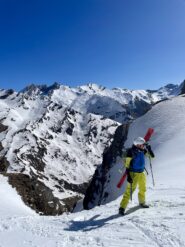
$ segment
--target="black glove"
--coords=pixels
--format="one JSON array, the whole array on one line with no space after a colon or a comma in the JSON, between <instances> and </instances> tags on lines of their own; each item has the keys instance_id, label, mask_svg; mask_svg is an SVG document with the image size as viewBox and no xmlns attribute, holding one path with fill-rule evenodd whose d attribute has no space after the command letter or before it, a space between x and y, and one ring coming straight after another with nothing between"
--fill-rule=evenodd
<instances>
[{"instance_id":1,"label":"black glove","mask_svg":"<svg viewBox=\"0 0 185 247\"><path fill-rule=\"evenodd\" d=\"M147 150L152 158L156 157L155 156L151 148L150 144L146 143L145 145Z\"/></svg>"},{"instance_id":2,"label":"black glove","mask_svg":"<svg viewBox=\"0 0 185 247\"><path fill-rule=\"evenodd\" d=\"M133 183L133 180L128 169L127 170L127 180L129 183Z\"/></svg>"}]
</instances>

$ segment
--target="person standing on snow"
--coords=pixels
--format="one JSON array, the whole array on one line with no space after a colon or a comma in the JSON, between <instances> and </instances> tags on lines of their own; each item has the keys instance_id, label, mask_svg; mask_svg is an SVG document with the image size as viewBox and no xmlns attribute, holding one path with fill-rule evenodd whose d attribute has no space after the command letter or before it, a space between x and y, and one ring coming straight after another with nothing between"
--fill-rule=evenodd
<instances>
[{"instance_id":1,"label":"person standing on snow","mask_svg":"<svg viewBox=\"0 0 185 247\"><path fill-rule=\"evenodd\" d=\"M120 205L119 212L121 215L125 215L125 210L129 202L130 196L131 198L131 193L133 193L138 185L138 189L139 189L138 195L139 205L144 208L149 208L149 206L145 203L146 181L146 176L144 172L145 168L145 155L147 155L150 157L154 158L154 154L149 144L145 142L144 138L140 137L139 137L134 140L133 145L132 147L127 150L126 160L125 161L125 165L127 173L127 179L128 183Z\"/></svg>"}]
</instances>

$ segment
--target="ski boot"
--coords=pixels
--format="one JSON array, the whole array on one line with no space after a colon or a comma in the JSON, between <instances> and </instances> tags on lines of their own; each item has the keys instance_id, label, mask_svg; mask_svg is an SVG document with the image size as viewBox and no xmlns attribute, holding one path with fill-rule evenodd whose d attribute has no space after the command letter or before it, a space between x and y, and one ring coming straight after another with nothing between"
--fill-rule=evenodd
<instances>
[{"instance_id":1,"label":"ski boot","mask_svg":"<svg viewBox=\"0 0 185 247\"><path fill-rule=\"evenodd\" d=\"M125 215L125 209L120 207L119 210L119 214L121 215Z\"/></svg>"},{"instance_id":2,"label":"ski boot","mask_svg":"<svg viewBox=\"0 0 185 247\"><path fill-rule=\"evenodd\" d=\"M140 203L139 206L142 208L149 208L149 205L148 205L144 203Z\"/></svg>"}]
</instances>

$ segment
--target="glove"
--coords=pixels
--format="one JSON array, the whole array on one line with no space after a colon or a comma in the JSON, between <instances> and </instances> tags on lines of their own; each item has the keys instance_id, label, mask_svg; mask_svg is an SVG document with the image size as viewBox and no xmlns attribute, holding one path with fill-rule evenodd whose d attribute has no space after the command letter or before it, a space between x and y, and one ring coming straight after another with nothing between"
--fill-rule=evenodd
<instances>
[{"instance_id":1,"label":"glove","mask_svg":"<svg viewBox=\"0 0 185 247\"><path fill-rule=\"evenodd\" d=\"M148 151L152 150L151 149L151 145L148 143L146 143L145 146Z\"/></svg>"},{"instance_id":2,"label":"glove","mask_svg":"<svg viewBox=\"0 0 185 247\"><path fill-rule=\"evenodd\" d=\"M133 183L133 181L130 175L127 175L127 180L129 183Z\"/></svg>"},{"instance_id":3,"label":"glove","mask_svg":"<svg viewBox=\"0 0 185 247\"><path fill-rule=\"evenodd\" d=\"M151 148L150 144L146 143L146 145L145 145L147 150L151 156L153 159L155 155L154 154Z\"/></svg>"},{"instance_id":4,"label":"glove","mask_svg":"<svg viewBox=\"0 0 185 247\"><path fill-rule=\"evenodd\" d=\"M133 183L133 180L130 174L129 170L127 170L127 180L129 183Z\"/></svg>"}]
</instances>

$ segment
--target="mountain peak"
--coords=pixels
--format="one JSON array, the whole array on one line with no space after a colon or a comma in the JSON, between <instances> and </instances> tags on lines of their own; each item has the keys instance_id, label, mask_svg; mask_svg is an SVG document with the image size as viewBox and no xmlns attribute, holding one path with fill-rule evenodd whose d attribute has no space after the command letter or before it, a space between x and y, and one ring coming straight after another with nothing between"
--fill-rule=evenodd
<instances>
[{"instance_id":1,"label":"mountain peak","mask_svg":"<svg viewBox=\"0 0 185 247\"><path fill-rule=\"evenodd\" d=\"M170 84L172 83L168 84L163 87L159 88L158 92L161 94L162 93L164 93L169 96L176 96L180 94L180 88L178 84Z\"/></svg>"},{"instance_id":2,"label":"mountain peak","mask_svg":"<svg viewBox=\"0 0 185 247\"><path fill-rule=\"evenodd\" d=\"M101 91L105 90L105 87L97 84L95 83L88 83L88 84L80 86L79 88L87 92L92 92Z\"/></svg>"},{"instance_id":3,"label":"mountain peak","mask_svg":"<svg viewBox=\"0 0 185 247\"><path fill-rule=\"evenodd\" d=\"M60 86L60 84L56 82L51 85L52 86L48 86L45 84L41 85L31 84L27 86L22 90L19 92L24 93L30 96L37 95L46 95L51 94L54 90L59 88Z\"/></svg>"}]
</instances>

